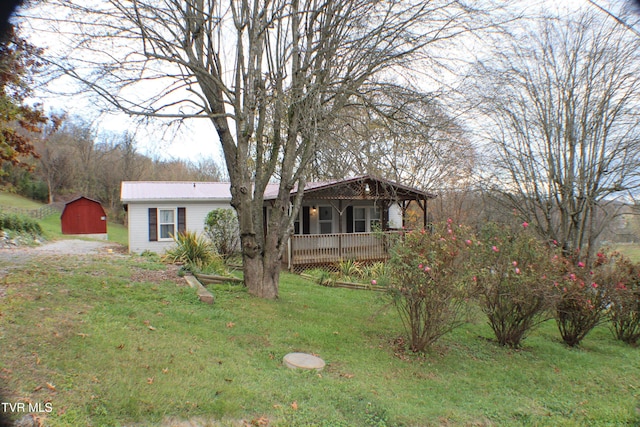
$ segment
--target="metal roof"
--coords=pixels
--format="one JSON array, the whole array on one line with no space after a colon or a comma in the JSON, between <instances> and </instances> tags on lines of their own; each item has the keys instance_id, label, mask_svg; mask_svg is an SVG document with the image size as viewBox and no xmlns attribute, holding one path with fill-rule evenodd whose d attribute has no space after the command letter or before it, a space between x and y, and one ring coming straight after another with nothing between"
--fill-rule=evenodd
<instances>
[{"instance_id":1,"label":"metal roof","mask_svg":"<svg viewBox=\"0 0 640 427\"><path fill-rule=\"evenodd\" d=\"M203 201L231 201L230 182L159 181L123 181L121 187L121 199L122 203L150 201L180 201L184 200ZM355 197L360 191L353 187L366 185L373 192L371 196L392 198L397 199L430 198L437 197L432 194L393 182L368 175L364 175L339 180L320 182L310 182L305 185L305 193L311 195L322 198L336 198ZM265 190L264 199L271 200L277 197L279 184L268 184ZM291 191L292 197L297 191L297 187Z\"/></svg>"},{"instance_id":2,"label":"metal roof","mask_svg":"<svg viewBox=\"0 0 640 427\"><path fill-rule=\"evenodd\" d=\"M179 181L123 181L121 185L121 202L126 203L140 201L165 201L188 200L231 200L230 187L230 183L226 182L195 182L191 181L187 182Z\"/></svg>"}]
</instances>

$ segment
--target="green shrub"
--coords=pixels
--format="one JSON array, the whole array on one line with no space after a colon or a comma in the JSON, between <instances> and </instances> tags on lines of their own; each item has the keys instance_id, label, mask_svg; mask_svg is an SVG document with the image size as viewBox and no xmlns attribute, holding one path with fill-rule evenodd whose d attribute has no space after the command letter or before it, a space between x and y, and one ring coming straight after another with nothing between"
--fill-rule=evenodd
<instances>
[{"instance_id":1,"label":"green shrub","mask_svg":"<svg viewBox=\"0 0 640 427\"><path fill-rule=\"evenodd\" d=\"M553 306L553 273L552 254L548 247L537 239L527 228L528 224L524 223L520 229L513 231L501 225L488 224L480 231L477 242L467 241L472 250L472 270L481 308L485 314L499 344L518 349L529 332L542 322L552 317L550 310Z\"/></svg>"},{"instance_id":2,"label":"green shrub","mask_svg":"<svg viewBox=\"0 0 640 427\"><path fill-rule=\"evenodd\" d=\"M34 219L27 216L8 213L0 213L0 230L10 230L27 233L34 235L41 235L43 231L39 223Z\"/></svg>"},{"instance_id":3,"label":"green shrub","mask_svg":"<svg viewBox=\"0 0 640 427\"><path fill-rule=\"evenodd\" d=\"M207 261L196 261L191 263L187 266L188 270L194 273L207 274L213 274L222 275L227 274L227 270L223 260L219 255L213 254L211 258Z\"/></svg>"},{"instance_id":4,"label":"green shrub","mask_svg":"<svg viewBox=\"0 0 640 427\"><path fill-rule=\"evenodd\" d=\"M617 339L629 344L636 344L640 338L640 265L631 262L628 258L617 252L610 254L599 252L595 263L594 281L605 285L608 295L608 314L611 324L612 332Z\"/></svg>"},{"instance_id":5,"label":"green shrub","mask_svg":"<svg viewBox=\"0 0 640 427\"><path fill-rule=\"evenodd\" d=\"M559 271L564 273L554 286L559 297L555 308L557 325L564 342L571 347L577 346L590 331L606 319L606 311L608 303L607 294L607 283L599 283L594 280L602 274L599 270L603 266L595 265L593 270L587 269L584 263L571 259L559 260Z\"/></svg>"},{"instance_id":6,"label":"green shrub","mask_svg":"<svg viewBox=\"0 0 640 427\"><path fill-rule=\"evenodd\" d=\"M394 246L389 264L389 278L388 293L397 309L409 339L410 349L415 352L423 351L445 334L461 324L465 306L466 291L462 283L465 272L464 260L468 250L464 246L464 240L460 236L464 229L452 225L450 220L445 224L437 225L430 231L414 231L406 233L402 241Z\"/></svg>"},{"instance_id":7,"label":"green shrub","mask_svg":"<svg viewBox=\"0 0 640 427\"><path fill-rule=\"evenodd\" d=\"M374 262L376 263L367 264L362 267L362 276L370 282L373 280L378 284L387 282L388 273L388 269L386 263L382 262Z\"/></svg>"},{"instance_id":8,"label":"green shrub","mask_svg":"<svg viewBox=\"0 0 640 427\"><path fill-rule=\"evenodd\" d=\"M203 236L191 231L186 231L173 236L173 238L176 243L176 247L168 250L163 258L166 261L175 263L180 262L186 265L191 265L199 263L203 265L207 264L213 259L213 247L210 241Z\"/></svg>"},{"instance_id":9,"label":"green shrub","mask_svg":"<svg viewBox=\"0 0 640 427\"><path fill-rule=\"evenodd\" d=\"M239 251L239 232L237 216L234 210L221 208L210 211L205 218L205 232L211 241L216 252L224 258L227 259Z\"/></svg>"},{"instance_id":10,"label":"green shrub","mask_svg":"<svg viewBox=\"0 0 640 427\"><path fill-rule=\"evenodd\" d=\"M352 259L342 260L337 265L339 275L345 279L354 279L362 278L363 272L361 264L357 261Z\"/></svg>"}]
</instances>

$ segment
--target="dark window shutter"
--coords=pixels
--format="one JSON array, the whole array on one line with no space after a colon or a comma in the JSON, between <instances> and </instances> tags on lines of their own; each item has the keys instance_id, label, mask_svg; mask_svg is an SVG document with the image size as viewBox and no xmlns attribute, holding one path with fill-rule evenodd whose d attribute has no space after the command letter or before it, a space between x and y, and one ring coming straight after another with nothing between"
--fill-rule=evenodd
<instances>
[{"instance_id":1,"label":"dark window shutter","mask_svg":"<svg viewBox=\"0 0 640 427\"><path fill-rule=\"evenodd\" d=\"M352 233L354 232L353 213L353 206L348 206L346 210L346 229L347 233Z\"/></svg>"},{"instance_id":2,"label":"dark window shutter","mask_svg":"<svg viewBox=\"0 0 640 427\"><path fill-rule=\"evenodd\" d=\"M178 207L177 209L178 221L178 233L182 233L186 232L186 208L184 207Z\"/></svg>"},{"instance_id":3,"label":"dark window shutter","mask_svg":"<svg viewBox=\"0 0 640 427\"><path fill-rule=\"evenodd\" d=\"M149 208L148 211L149 234L149 241L157 241L158 237L157 233L158 231L158 227L157 208Z\"/></svg>"},{"instance_id":4,"label":"dark window shutter","mask_svg":"<svg viewBox=\"0 0 640 427\"><path fill-rule=\"evenodd\" d=\"M302 233L305 234L310 234L310 210L309 206L303 206L303 220Z\"/></svg>"}]
</instances>

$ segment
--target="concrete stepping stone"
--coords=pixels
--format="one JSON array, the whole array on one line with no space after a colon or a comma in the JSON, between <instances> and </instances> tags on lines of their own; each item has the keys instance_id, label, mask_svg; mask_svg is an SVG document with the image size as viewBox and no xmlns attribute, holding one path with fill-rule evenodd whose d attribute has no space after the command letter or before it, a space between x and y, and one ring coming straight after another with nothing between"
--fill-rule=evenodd
<instances>
[{"instance_id":1,"label":"concrete stepping stone","mask_svg":"<svg viewBox=\"0 0 640 427\"><path fill-rule=\"evenodd\" d=\"M321 358L314 356L310 354L302 353L290 353L283 357L284 365L291 369L303 369L321 371L325 366L325 362Z\"/></svg>"}]
</instances>

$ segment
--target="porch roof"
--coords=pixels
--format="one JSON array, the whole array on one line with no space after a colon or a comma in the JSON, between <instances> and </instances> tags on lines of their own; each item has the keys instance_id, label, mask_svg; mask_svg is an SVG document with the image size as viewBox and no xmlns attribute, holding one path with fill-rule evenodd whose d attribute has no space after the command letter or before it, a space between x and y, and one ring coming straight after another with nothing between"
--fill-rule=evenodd
<instances>
[{"instance_id":1,"label":"porch roof","mask_svg":"<svg viewBox=\"0 0 640 427\"><path fill-rule=\"evenodd\" d=\"M342 200L383 200L394 201L423 200L435 198L436 195L414 188L370 175L362 175L354 177L330 181L320 182L310 182L305 185L304 196L306 198L321 200L323 199ZM276 198L277 188L274 194L265 194L265 200ZM297 192L296 187L291 193L292 198Z\"/></svg>"}]
</instances>

